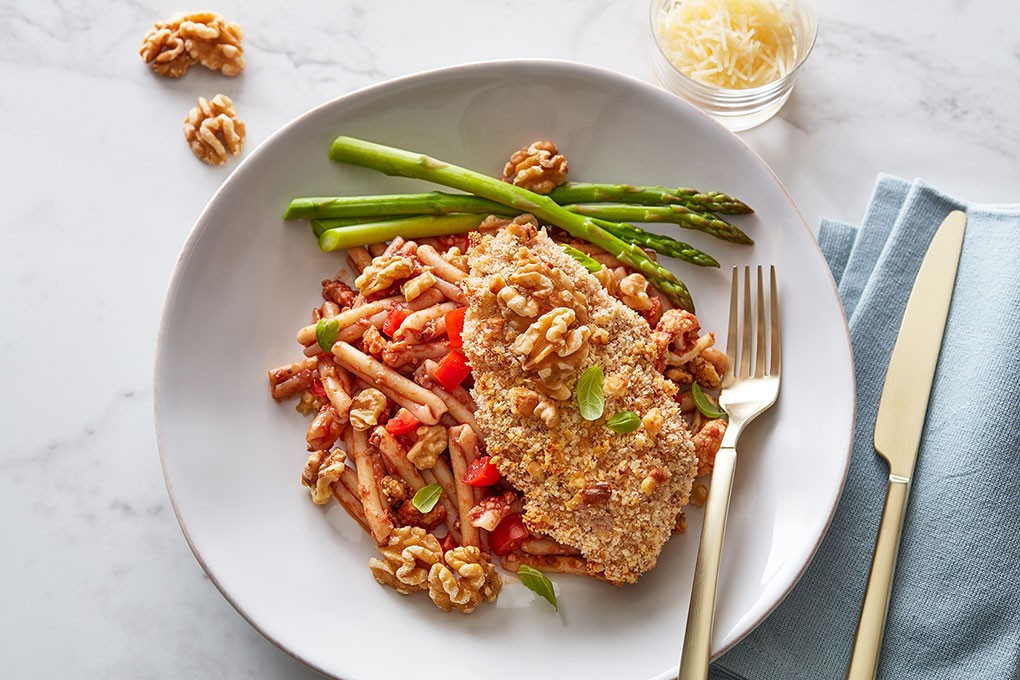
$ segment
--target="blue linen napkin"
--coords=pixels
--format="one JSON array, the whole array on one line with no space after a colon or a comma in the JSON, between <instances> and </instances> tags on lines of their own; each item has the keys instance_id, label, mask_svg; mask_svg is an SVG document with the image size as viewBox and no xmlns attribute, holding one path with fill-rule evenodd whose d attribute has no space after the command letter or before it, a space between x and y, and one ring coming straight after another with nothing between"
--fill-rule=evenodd
<instances>
[{"instance_id":1,"label":"blue linen napkin","mask_svg":"<svg viewBox=\"0 0 1020 680\"><path fill-rule=\"evenodd\" d=\"M712 665L711 680L821 680L845 678L885 496L888 468L873 450L874 425L887 365L911 287L931 238L946 214L955 208L967 211L968 223L952 303L932 391L905 522L878 675L884 680L1010 680L1020 676L1020 206L966 205L926 185L883 175L879 179L861 228L824 220L817 235L840 291L849 324L856 371L857 411L850 467L837 512L814 560L786 599L757 629Z\"/></svg>"}]
</instances>

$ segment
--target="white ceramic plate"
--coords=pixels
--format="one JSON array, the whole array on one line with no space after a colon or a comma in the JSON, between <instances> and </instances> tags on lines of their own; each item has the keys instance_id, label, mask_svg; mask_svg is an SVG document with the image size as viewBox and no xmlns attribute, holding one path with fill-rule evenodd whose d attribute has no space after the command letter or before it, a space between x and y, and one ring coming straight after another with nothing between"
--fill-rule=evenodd
<instances>
[{"instance_id":1,"label":"white ceramic plate","mask_svg":"<svg viewBox=\"0 0 1020 680\"><path fill-rule=\"evenodd\" d=\"M717 654L743 637L777 605L809 563L835 508L847 468L854 402L849 338L833 282L809 229L776 176L740 139L683 102L648 84L600 69L563 62L520 61L472 64L404 78L347 95L313 110L287 125L241 163L202 214L185 245L171 283L163 315L156 366L156 422L164 469L173 504L193 552L227 599L266 637L322 673L350 680L429 676L439 667L448 677L465 677L471 669L513 667L530 678L643 679L673 677L680 649L700 528L700 511L689 510L689 531L669 541L656 568L635 585L621 588L579 577L553 576L560 590L558 614L541 601L520 608L483 606L470 616L443 613L424 596L404 597L375 583L366 564L375 549L335 503L329 511L313 505L298 480L304 461L304 419L269 397L265 370L301 356L293 336L319 302L319 282L339 269L342 255L320 253L305 223L284 223L280 217L291 197L434 189L433 185L393 178L328 162L326 152L333 136L343 133L422 152L497 175L509 153L538 138L552 138L569 158L573 180L682 185L726 191L747 201L758 212L738 222L758 241L753 248L729 245L687 230L680 237L713 253L725 265L720 271L678 266L693 292L704 327L724 334L730 265L775 263L780 277L784 347L783 389L778 404L745 434L741 446L722 568L714 649Z\"/></svg>"}]
</instances>

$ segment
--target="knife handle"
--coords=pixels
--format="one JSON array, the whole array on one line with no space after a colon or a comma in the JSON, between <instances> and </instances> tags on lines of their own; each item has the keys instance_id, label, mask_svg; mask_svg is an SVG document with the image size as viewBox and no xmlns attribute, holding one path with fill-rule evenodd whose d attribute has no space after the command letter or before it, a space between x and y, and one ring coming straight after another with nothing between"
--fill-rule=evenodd
<instances>
[{"instance_id":1,"label":"knife handle","mask_svg":"<svg viewBox=\"0 0 1020 680\"><path fill-rule=\"evenodd\" d=\"M735 470L736 452L733 447L722 447L716 455L704 517L700 543L696 563L690 604L677 680L705 680L708 676L719 570L730 497Z\"/></svg>"},{"instance_id":2,"label":"knife handle","mask_svg":"<svg viewBox=\"0 0 1020 680\"><path fill-rule=\"evenodd\" d=\"M909 491L909 480L891 475L867 585L847 675L847 680L873 680L876 675L903 524Z\"/></svg>"}]
</instances>

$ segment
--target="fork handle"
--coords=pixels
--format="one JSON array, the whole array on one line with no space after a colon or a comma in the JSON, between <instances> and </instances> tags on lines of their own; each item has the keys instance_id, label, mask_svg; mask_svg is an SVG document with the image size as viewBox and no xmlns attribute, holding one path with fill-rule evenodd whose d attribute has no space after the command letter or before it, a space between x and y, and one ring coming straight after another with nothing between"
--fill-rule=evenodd
<instances>
[{"instance_id":1,"label":"fork handle","mask_svg":"<svg viewBox=\"0 0 1020 680\"><path fill-rule=\"evenodd\" d=\"M703 680L707 678L710 659L714 614L721 554L736 460L736 451L732 446L719 449L715 459L708 498L706 503L701 537L696 564L690 605L677 680Z\"/></svg>"},{"instance_id":2,"label":"fork handle","mask_svg":"<svg viewBox=\"0 0 1020 680\"><path fill-rule=\"evenodd\" d=\"M909 479L890 476L887 495L877 537L876 544L847 676L847 680L873 680L876 675L897 557L909 491Z\"/></svg>"}]
</instances>

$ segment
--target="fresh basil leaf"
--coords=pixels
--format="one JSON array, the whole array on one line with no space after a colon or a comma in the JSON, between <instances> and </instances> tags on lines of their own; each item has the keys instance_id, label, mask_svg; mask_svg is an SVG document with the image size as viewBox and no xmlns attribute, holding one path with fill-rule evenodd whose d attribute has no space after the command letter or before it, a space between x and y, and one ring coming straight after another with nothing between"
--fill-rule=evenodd
<instances>
[{"instance_id":1,"label":"fresh basil leaf","mask_svg":"<svg viewBox=\"0 0 1020 680\"><path fill-rule=\"evenodd\" d=\"M639 428L641 424L641 420L639 415L632 411L623 411L615 414L607 420L606 424L608 428L620 434L624 434L633 432Z\"/></svg>"},{"instance_id":2,"label":"fresh basil leaf","mask_svg":"<svg viewBox=\"0 0 1020 680\"><path fill-rule=\"evenodd\" d=\"M556 596L552 583L544 573L527 565L521 565L518 570L517 573L524 585L537 594L545 599L558 611Z\"/></svg>"},{"instance_id":3,"label":"fresh basil leaf","mask_svg":"<svg viewBox=\"0 0 1020 680\"><path fill-rule=\"evenodd\" d=\"M340 327L339 321L334 318L324 318L319 320L316 326L315 331L317 343L323 351L330 352L337 338Z\"/></svg>"},{"instance_id":4,"label":"fresh basil leaf","mask_svg":"<svg viewBox=\"0 0 1020 680\"><path fill-rule=\"evenodd\" d=\"M691 390L694 403L698 410L706 417L712 419L723 418L726 414L722 409L714 404L705 394L697 382L692 382Z\"/></svg>"},{"instance_id":5,"label":"fresh basil leaf","mask_svg":"<svg viewBox=\"0 0 1020 680\"><path fill-rule=\"evenodd\" d=\"M603 389L604 377L602 368L598 366L591 366L583 372L577 381L576 396L580 414L585 420L594 421L601 417L604 411L604 393Z\"/></svg>"},{"instance_id":6,"label":"fresh basil leaf","mask_svg":"<svg viewBox=\"0 0 1020 680\"><path fill-rule=\"evenodd\" d=\"M442 487L438 484L429 484L416 492L412 499L412 503L422 514L430 512L434 508L440 497L442 492Z\"/></svg>"},{"instance_id":7,"label":"fresh basil leaf","mask_svg":"<svg viewBox=\"0 0 1020 680\"><path fill-rule=\"evenodd\" d=\"M561 244L564 251L583 266L590 272L598 272L603 268L602 264L581 251L567 244Z\"/></svg>"}]
</instances>

